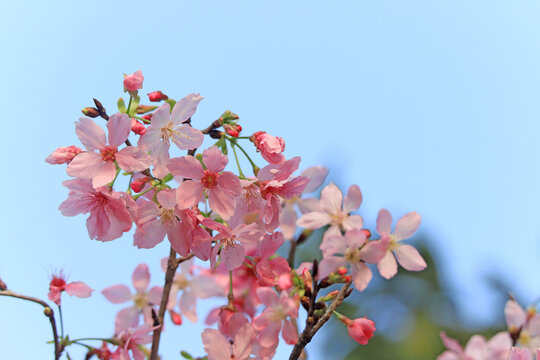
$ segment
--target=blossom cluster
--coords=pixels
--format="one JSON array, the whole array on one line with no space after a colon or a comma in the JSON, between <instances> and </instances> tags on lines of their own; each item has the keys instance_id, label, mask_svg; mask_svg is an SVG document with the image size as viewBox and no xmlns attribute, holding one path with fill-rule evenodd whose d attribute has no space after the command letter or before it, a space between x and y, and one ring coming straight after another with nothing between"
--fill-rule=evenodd
<instances>
[{"instance_id":1,"label":"blossom cluster","mask_svg":"<svg viewBox=\"0 0 540 360\"><path fill-rule=\"evenodd\" d=\"M535 306L531 306L524 310L514 299L509 299L505 306L504 313L506 321L507 330L498 333L487 341L482 335L475 335L470 338L465 348L460 345L458 341L449 337L442 331L440 335L443 343L447 350L436 358L439 360L540 360L540 314L537 313Z\"/></svg>"},{"instance_id":2,"label":"blossom cluster","mask_svg":"<svg viewBox=\"0 0 540 360\"><path fill-rule=\"evenodd\" d=\"M324 166L313 166L297 174L302 158L285 156L285 140L259 130L248 136L241 136L243 129L236 114L226 111L207 127L197 127L194 115L203 98L194 92L176 102L160 91L149 92L148 100L160 106L142 105L139 93L145 79L139 71L124 78L124 91L130 95L128 105L120 98L117 112L109 116L101 103L95 99L95 106L83 109L84 116L75 123L75 132L81 144L59 147L45 159L49 164L66 164L66 174L72 178L62 183L70 192L59 208L64 216L89 214L86 222L89 238L101 241L113 241L133 229L133 246L148 250L167 239L173 251L171 257L163 259L162 268L172 281L149 289L150 275L146 264L138 265L133 274L134 293L125 285L112 285L101 292L112 304L130 303L115 316L114 336L89 352L100 359L143 359L146 354L143 345L152 342L163 327L162 313L168 312L172 324L181 325L184 317L193 322L198 320L196 305L199 298L223 297L223 305L207 314L205 322L209 327L200 334L208 359L271 359L281 339L286 343L300 347L298 324L299 309L304 307L309 320L301 335L310 336L333 314L346 326L352 338L364 346L376 331L374 322L366 318L349 319L335 309L353 290L362 292L372 280L373 263L382 277L389 279L397 274L398 263L408 271L422 271L427 265L415 247L403 242L415 233L421 222L420 214L410 212L399 219L392 231L392 217L386 208L379 211L374 231L367 230L361 216L355 213L362 203L362 193L357 185L349 186L346 196L333 182L324 186L328 171ZM296 266L292 250L288 259L280 255L283 248L298 246L318 228L324 231L320 247L322 259ZM238 154L245 156L252 168L249 174L242 169ZM342 287L317 298L319 291L335 285ZM238 172L230 170L229 158L233 155ZM198 153L206 138L216 141ZM177 149L187 151L187 155L175 156ZM259 153L263 159L255 159L252 153ZM122 178L129 179L121 190ZM97 118L106 122L104 130ZM322 188L319 197L311 195ZM242 141L253 144L250 150ZM58 290L51 298L59 298ZM262 160L265 166L255 165Z\"/></svg>"}]
</instances>

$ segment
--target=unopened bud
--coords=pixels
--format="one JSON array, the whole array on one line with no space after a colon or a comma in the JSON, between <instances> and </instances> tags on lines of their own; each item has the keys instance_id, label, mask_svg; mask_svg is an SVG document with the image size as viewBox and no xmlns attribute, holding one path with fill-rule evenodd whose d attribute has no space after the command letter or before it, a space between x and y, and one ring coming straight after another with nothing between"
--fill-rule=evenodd
<instances>
[{"instance_id":1,"label":"unopened bud","mask_svg":"<svg viewBox=\"0 0 540 360\"><path fill-rule=\"evenodd\" d=\"M351 282L352 279L350 275L348 275L344 277L344 281L347 282Z\"/></svg>"},{"instance_id":2,"label":"unopened bud","mask_svg":"<svg viewBox=\"0 0 540 360\"><path fill-rule=\"evenodd\" d=\"M44 311L45 316L49 317L52 316L53 312L51 308L50 307L46 307L45 306Z\"/></svg>"},{"instance_id":3,"label":"unopened bud","mask_svg":"<svg viewBox=\"0 0 540 360\"><path fill-rule=\"evenodd\" d=\"M136 113L139 114L145 114L154 110L157 109L157 106L150 106L142 105L138 105L136 109Z\"/></svg>"},{"instance_id":4,"label":"unopened bud","mask_svg":"<svg viewBox=\"0 0 540 360\"><path fill-rule=\"evenodd\" d=\"M147 94L151 102L158 102L164 100L168 100L168 96L163 93L160 91L155 91Z\"/></svg>"},{"instance_id":5,"label":"unopened bud","mask_svg":"<svg viewBox=\"0 0 540 360\"><path fill-rule=\"evenodd\" d=\"M141 177L131 182L130 186L133 191L137 193L141 192L146 184L146 183L150 181L150 178L148 177Z\"/></svg>"},{"instance_id":6,"label":"unopened bud","mask_svg":"<svg viewBox=\"0 0 540 360\"><path fill-rule=\"evenodd\" d=\"M319 302L325 302L330 301L336 298L339 293L339 290L335 290L333 291L332 291L325 296L320 298L318 301Z\"/></svg>"},{"instance_id":7,"label":"unopened bud","mask_svg":"<svg viewBox=\"0 0 540 360\"><path fill-rule=\"evenodd\" d=\"M239 136L239 132L236 127L235 125L228 124L224 124L223 127L226 133L230 136L234 137L238 137Z\"/></svg>"},{"instance_id":8,"label":"unopened bud","mask_svg":"<svg viewBox=\"0 0 540 360\"><path fill-rule=\"evenodd\" d=\"M337 269L337 272L339 275L343 275L347 274L348 270L344 267L341 267Z\"/></svg>"},{"instance_id":9,"label":"unopened bud","mask_svg":"<svg viewBox=\"0 0 540 360\"><path fill-rule=\"evenodd\" d=\"M99 116L100 116L100 111L99 113L98 109L91 107L84 107L86 108L82 109L82 113L86 116L90 117L91 118L95 118Z\"/></svg>"},{"instance_id":10,"label":"unopened bud","mask_svg":"<svg viewBox=\"0 0 540 360\"><path fill-rule=\"evenodd\" d=\"M176 325L181 325L182 323L182 318L180 314L172 310L169 310L169 312L172 322Z\"/></svg>"},{"instance_id":11,"label":"unopened bud","mask_svg":"<svg viewBox=\"0 0 540 360\"><path fill-rule=\"evenodd\" d=\"M149 122L151 122L152 118L152 114L148 114L143 116L141 117Z\"/></svg>"},{"instance_id":12,"label":"unopened bud","mask_svg":"<svg viewBox=\"0 0 540 360\"><path fill-rule=\"evenodd\" d=\"M141 123L134 118L132 118L131 121L131 129L135 134L142 135L146 133L146 127Z\"/></svg>"},{"instance_id":13,"label":"unopened bud","mask_svg":"<svg viewBox=\"0 0 540 360\"><path fill-rule=\"evenodd\" d=\"M368 229L361 229L362 233L364 234L367 239L370 239L371 235L372 235L370 230Z\"/></svg>"}]
</instances>

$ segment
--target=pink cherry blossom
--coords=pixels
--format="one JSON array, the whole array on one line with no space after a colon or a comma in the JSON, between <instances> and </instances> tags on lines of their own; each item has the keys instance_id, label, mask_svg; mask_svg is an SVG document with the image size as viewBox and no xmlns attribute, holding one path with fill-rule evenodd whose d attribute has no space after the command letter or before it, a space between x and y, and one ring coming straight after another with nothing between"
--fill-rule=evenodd
<instances>
[{"instance_id":1,"label":"pink cherry blossom","mask_svg":"<svg viewBox=\"0 0 540 360\"><path fill-rule=\"evenodd\" d=\"M357 342L362 345L367 345L369 340L373 335L374 332L376 331L375 324L372 320L370 320L365 317L359 318L352 320L340 314L339 320L346 324L349 335Z\"/></svg>"},{"instance_id":2,"label":"pink cherry blossom","mask_svg":"<svg viewBox=\"0 0 540 360\"><path fill-rule=\"evenodd\" d=\"M232 346L226 337L219 331L215 329L205 329L202 334L202 340L204 345L204 349L208 355L208 360L245 360L250 359L250 355L252 351L252 343L256 337L256 333L252 326L248 323L245 323L238 331L232 342Z\"/></svg>"},{"instance_id":3,"label":"pink cherry blossom","mask_svg":"<svg viewBox=\"0 0 540 360\"><path fill-rule=\"evenodd\" d=\"M510 354L509 360L533 360L533 354L527 349L515 347L513 347Z\"/></svg>"},{"instance_id":4,"label":"pink cherry blossom","mask_svg":"<svg viewBox=\"0 0 540 360\"><path fill-rule=\"evenodd\" d=\"M413 235L420 225L421 219L420 215L415 212L408 213L398 220L393 233L391 231L392 218L390 213L385 209L381 209L378 214L377 221L377 231L381 236L381 240L388 245L387 251L384 257L378 264L378 268L380 273L384 278L389 279L396 275L397 271L397 264L394 255L401 266L407 270L412 271L420 271L426 268L426 263L419 253L413 246L399 243L403 240L407 239Z\"/></svg>"},{"instance_id":5,"label":"pink cherry blossom","mask_svg":"<svg viewBox=\"0 0 540 360\"><path fill-rule=\"evenodd\" d=\"M176 273L172 283L167 309L172 310L175 306L177 301L178 293L181 292L181 295L178 304L181 311L190 321L197 322L197 318L196 305L197 299L204 299L212 297L222 296L226 295L225 291L217 284L214 277L204 273L194 274L194 268L193 259L180 263L180 272ZM168 258L164 258L161 263L163 270L166 271Z\"/></svg>"},{"instance_id":6,"label":"pink cherry blossom","mask_svg":"<svg viewBox=\"0 0 540 360\"><path fill-rule=\"evenodd\" d=\"M186 209L197 205L204 198L205 190L208 197L208 201L211 209L225 219L229 219L233 214L235 207L237 197L241 194L242 188L238 177L229 171L222 172L228 162L227 156L222 154L215 145L203 152L203 161L205 169L199 160L192 156L187 156L171 159L169 165L169 169L173 175L183 177L192 180L187 180L181 183L177 190L177 201L179 209Z\"/></svg>"},{"instance_id":7,"label":"pink cherry blossom","mask_svg":"<svg viewBox=\"0 0 540 360\"><path fill-rule=\"evenodd\" d=\"M50 164L60 164L69 163L76 156L82 152L82 150L76 146L72 145L73 146L61 147L58 148L45 159L46 162Z\"/></svg>"},{"instance_id":8,"label":"pink cherry blossom","mask_svg":"<svg viewBox=\"0 0 540 360\"><path fill-rule=\"evenodd\" d=\"M250 139L261 153L262 157L267 161L272 164L281 164L285 159L282 153L285 148L285 143L283 139L279 137L275 137L263 131L258 131L253 134Z\"/></svg>"},{"instance_id":9,"label":"pink cherry blossom","mask_svg":"<svg viewBox=\"0 0 540 360\"><path fill-rule=\"evenodd\" d=\"M146 323L152 324L151 310L153 306L160 304L162 293L162 288L156 286L147 291L150 281L150 274L147 264L140 264L135 269L132 276L132 282L136 291L134 295L126 285L113 285L101 291L108 301L115 304L133 301L133 305L122 310L116 316L115 324L116 334L138 325L140 314L143 314Z\"/></svg>"},{"instance_id":10,"label":"pink cherry blossom","mask_svg":"<svg viewBox=\"0 0 540 360\"><path fill-rule=\"evenodd\" d=\"M163 93L164 92L159 91L155 91L147 94L151 102L157 102L168 99L168 96Z\"/></svg>"},{"instance_id":11,"label":"pink cherry blossom","mask_svg":"<svg viewBox=\"0 0 540 360\"><path fill-rule=\"evenodd\" d=\"M79 154L71 161L67 168L68 175L82 178L92 180L92 184L96 188L112 182L116 175L117 171L115 163L123 170L127 172L134 172L141 171L149 167L151 163L151 157L140 148L132 146L127 146L118 152L118 147L127 139L131 129L131 121L127 115L118 113L111 116L107 124L109 132L107 143L104 130L92 120L88 118L80 118L79 122L76 122L76 132L78 137L85 147L87 151Z\"/></svg>"},{"instance_id":12,"label":"pink cherry blossom","mask_svg":"<svg viewBox=\"0 0 540 360\"><path fill-rule=\"evenodd\" d=\"M124 79L123 83L124 87L124 92L132 92L137 91L137 90L142 88L144 77L141 71L140 70L130 75L128 75L124 74Z\"/></svg>"},{"instance_id":13,"label":"pink cherry blossom","mask_svg":"<svg viewBox=\"0 0 540 360\"><path fill-rule=\"evenodd\" d=\"M298 314L298 301L292 298L283 290L278 298L278 296L273 288L265 287L261 287L256 290L257 296L266 307L261 314L253 318L253 325L256 330L260 332L259 343L264 347L276 346L279 341L279 332L282 331L282 336L287 344L295 344L298 339L298 334L296 328L292 323L290 318L297 318Z\"/></svg>"},{"instance_id":14,"label":"pink cherry blossom","mask_svg":"<svg viewBox=\"0 0 540 360\"><path fill-rule=\"evenodd\" d=\"M70 190L68 197L58 208L64 216L73 216L84 213L91 213L86 223L90 238L102 241L109 241L118 238L131 229L132 220L121 193L112 191L110 187L102 187L95 189L89 180L79 179L65 180L62 184Z\"/></svg>"},{"instance_id":15,"label":"pink cherry blossom","mask_svg":"<svg viewBox=\"0 0 540 360\"><path fill-rule=\"evenodd\" d=\"M529 349L533 351L540 348L540 314L536 314L536 312L532 307L528 313L514 300L508 300L505 306L505 315L508 331L512 334L519 333L519 337L516 342L521 346Z\"/></svg>"},{"instance_id":16,"label":"pink cherry blossom","mask_svg":"<svg viewBox=\"0 0 540 360\"><path fill-rule=\"evenodd\" d=\"M354 286L358 291L362 291L366 288L372 277L371 269L365 263L377 264L384 257L386 250L386 244L380 240L376 241L368 241L363 231L358 229L347 230L344 236L339 233L324 238L320 247L323 253L323 258L319 265L318 278L323 279L340 267L350 264L351 268L351 275Z\"/></svg>"},{"instance_id":17,"label":"pink cherry blossom","mask_svg":"<svg viewBox=\"0 0 540 360\"><path fill-rule=\"evenodd\" d=\"M349 215L350 212L358 209L362 201L362 195L358 185L353 185L349 187L347 194L344 200L342 193L337 186L332 183L322 189L318 210L312 211L305 214L297 220L297 225L309 229L317 229L327 225L331 225L330 230L335 231L338 229L350 230L351 229L361 229L363 226L363 220L361 216L357 215Z\"/></svg>"},{"instance_id":18,"label":"pink cherry blossom","mask_svg":"<svg viewBox=\"0 0 540 360\"><path fill-rule=\"evenodd\" d=\"M162 242L166 234L174 250L183 256L187 256L190 252L191 244L185 233L183 224L180 221L180 211L176 206L176 190L172 189L166 189L158 192L156 197L159 205L152 201L145 201L141 203L138 209L138 221L139 225L134 237L134 245L140 248L151 248Z\"/></svg>"},{"instance_id":19,"label":"pink cherry blossom","mask_svg":"<svg viewBox=\"0 0 540 360\"><path fill-rule=\"evenodd\" d=\"M437 357L437 360L507 360L509 355L512 344L511 338L507 332L501 332L492 337L487 343L485 339L482 335L475 335L471 337L466 346L465 349L454 339L450 338L443 332L440 333L442 342L448 350Z\"/></svg>"},{"instance_id":20,"label":"pink cherry blossom","mask_svg":"<svg viewBox=\"0 0 540 360\"><path fill-rule=\"evenodd\" d=\"M52 276L49 289L48 298L59 306L60 306L61 302L61 294L64 290L71 296L75 295L77 297L82 298L86 298L91 296L91 294L94 290L84 283L79 281L75 282L66 283L66 278L63 272L60 272Z\"/></svg>"},{"instance_id":21,"label":"pink cherry blossom","mask_svg":"<svg viewBox=\"0 0 540 360\"><path fill-rule=\"evenodd\" d=\"M280 199L288 199L300 195L308 184L310 179L304 176L292 177L292 173L297 170L301 159L300 157L295 157L278 165L269 165L259 170L257 177L261 184L261 195L266 201L264 220L267 231L271 232L275 230L279 225Z\"/></svg>"},{"instance_id":22,"label":"pink cherry blossom","mask_svg":"<svg viewBox=\"0 0 540 360\"><path fill-rule=\"evenodd\" d=\"M152 331L158 328L159 326L152 327L150 324L144 324L139 326L123 330L118 335L119 346L113 355L113 359L123 360L127 360L131 359L130 352L134 360L145 360L146 358L144 351L139 347L142 345L152 343Z\"/></svg>"},{"instance_id":23,"label":"pink cherry blossom","mask_svg":"<svg viewBox=\"0 0 540 360\"><path fill-rule=\"evenodd\" d=\"M260 239L263 235L256 224L253 223L248 225L242 223L236 224L231 224L233 228L222 224L208 218L203 220L202 224L207 227L218 232L217 235L205 241L213 240L218 242L218 244L214 246L210 259L212 267L215 267L218 251L220 251L220 256L228 270L232 270L238 267L243 263L245 255L244 242L254 242Z\"/></svg>"},{"instance_id":24,"label":"pink cherry blossom","mask_svg":"<svg viewBox=\"0 0 540 360\"><path fill-rule=\"evenodd\" d=\"M165 103L156 110L152 115L151 125L146 128L146 133L139 138L138 145L151 153L155 176L161 178L168 174L167 166L170 158L169 152L170 142L173 142L176 146L182 150L189 150L197 148L203 143L204 136L200 130L196 129L185 123L195 112L199 103L204 98L198 94L190 94L185 97L176 103L171 114L169 103Z\"/></svg>"}]
</instances>

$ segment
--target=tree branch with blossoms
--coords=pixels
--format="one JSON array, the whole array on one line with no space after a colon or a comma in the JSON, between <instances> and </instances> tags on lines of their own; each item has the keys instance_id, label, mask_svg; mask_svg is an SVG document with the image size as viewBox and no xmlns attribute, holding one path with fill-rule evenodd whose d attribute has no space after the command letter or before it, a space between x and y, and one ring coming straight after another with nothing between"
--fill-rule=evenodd
<instances>
[{"instance_id":1,"label":"tree branch with blossoms","mask_svg":"<svg viewBox=\"0 0 540 360\"><path fill-rule=\"evenodd\" d=\"M363 218L356 212L363 201L358 185L350 186L345 196L334 183L324 185L329 170L323 166L310 167L297 174L301 161L300 156L285 157L285 140L260 130L243 137L239 116L228 110L200 131L197 127L196 111L204 97L194 92L177 101L160 91L148 92L148 101L157 105L142 104L139 92L145 78L138 71L123 78L124 91L130 98L117 100L118 112L109 116L101 101L94 99L94 107L83 108L83 116L75 124L75 132L82 146L61 146L45 159L49 164L65 164L69 179L62 183L70 193L58 208L64 216L88 215L86 225L90 239L102 242L114 241L133 230L133 246L148 251L167 239L170 251L160 264L165 275L163 286L152 286L148 264L137 264L131 276L132 287L122 284L111 285L100 292L112 304L124 304L115 317L111 332L101 337L69 339L68 329L55 336L55 359L72 344L87 348L86 359L158 359L161 334L168 317L174 327L198 320L197 302L210 298L219 298L221 304L206 315L207 328L200 334L207 360L234 359L272 359L281 340L292 347L290 359L298 359L316 333L335 315L356 342L366 345L376 330L374 322L364 317L351 320L336 311L353 290L361 292L369 285L375 266L383 278L389 279L397 274L398 263L408 271L422 271L427 265L414 247L402 242L414 235L420 224L420 215L412 211L398 220L393 231L391 214L383 208L377 216L376 237L364 225ZM68 282L61 272L53 276L49 285L49 299L60 306L62 292L82 298L90 296L93 290L83 282ZM296 250L318 229L324 230L319 257L296 267ZM296 327L301 306L306 312L305 328L299 333ZM185 359L196 359L185 349L181 349ZM242 156L253 171L242 169ZM187 151L184 156L175 156L176 150ZM233 166L229 164L229 154L234 157ZM102 125L91 119L105 119ZM50 318L54 325L54 314L51 309ZM287 249L289 245L287 257L280 256Z\"/></svg>"}]
</instances>

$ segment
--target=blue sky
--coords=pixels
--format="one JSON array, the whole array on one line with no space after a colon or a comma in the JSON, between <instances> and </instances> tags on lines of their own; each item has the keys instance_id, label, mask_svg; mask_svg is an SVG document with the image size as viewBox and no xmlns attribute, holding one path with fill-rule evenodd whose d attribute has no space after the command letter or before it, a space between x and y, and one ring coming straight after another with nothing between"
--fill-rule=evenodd
<instances>
[{"instance_id":1,"label":"blue sky","mask_svg":"<svg viewBox=\"0 0 540 360\"><path fill-rule=\"evenodd\" d=\"M203 128L228 108L240 115L246 134L262 129L286 139L286 157L302 155L302 167L323 164L331 169L329 178L344 188L358 183L365 197L360 213L371 227L381 206L389 209L396 218L414 209L422 215L422 230L428 235L465 317L474 325L490 322L494 312L484 277L493 271L507 279L524 301L531 301L538 296L540 195L539 129L540 55L538 16L540 5L533 1L375 1L166 2L151 6L144 2L128 1L82 3L25 1L5 3L0 15L2 54L0 60L2 125L4 161L2 223L3 235L0 244L0 275L14 291L46 297L50 269L62 267L71 272L71 280L84 280L97 290L113 284L127 283L137 263L148 262L156 285L163 280L158 261L167 251L165 243L147 252L132 248L130 235L106 244L88 240L84 217L64 218L56 209L68 194L61 184L67 177L62 167L46 165L44 158L58 146L79 144L73 130L81 111L96 96L111 113L118 97L122 96L122 74L142 70L145 76L144 90L161 90L176 98L198 91L204 96L193 123ZM49 326L34 305L0 299L5 326L0 327L0 337L14 346L2 348L4 357L34 358L48 351ZM112 331L114 313L121 307L110 306L98 292L89 300L65 299L66 326L74 336L94 336ZM179 347L201 351L200 339L186 326L166 332L165 359L175 358Z\"/></svg>"}]
</instances>

